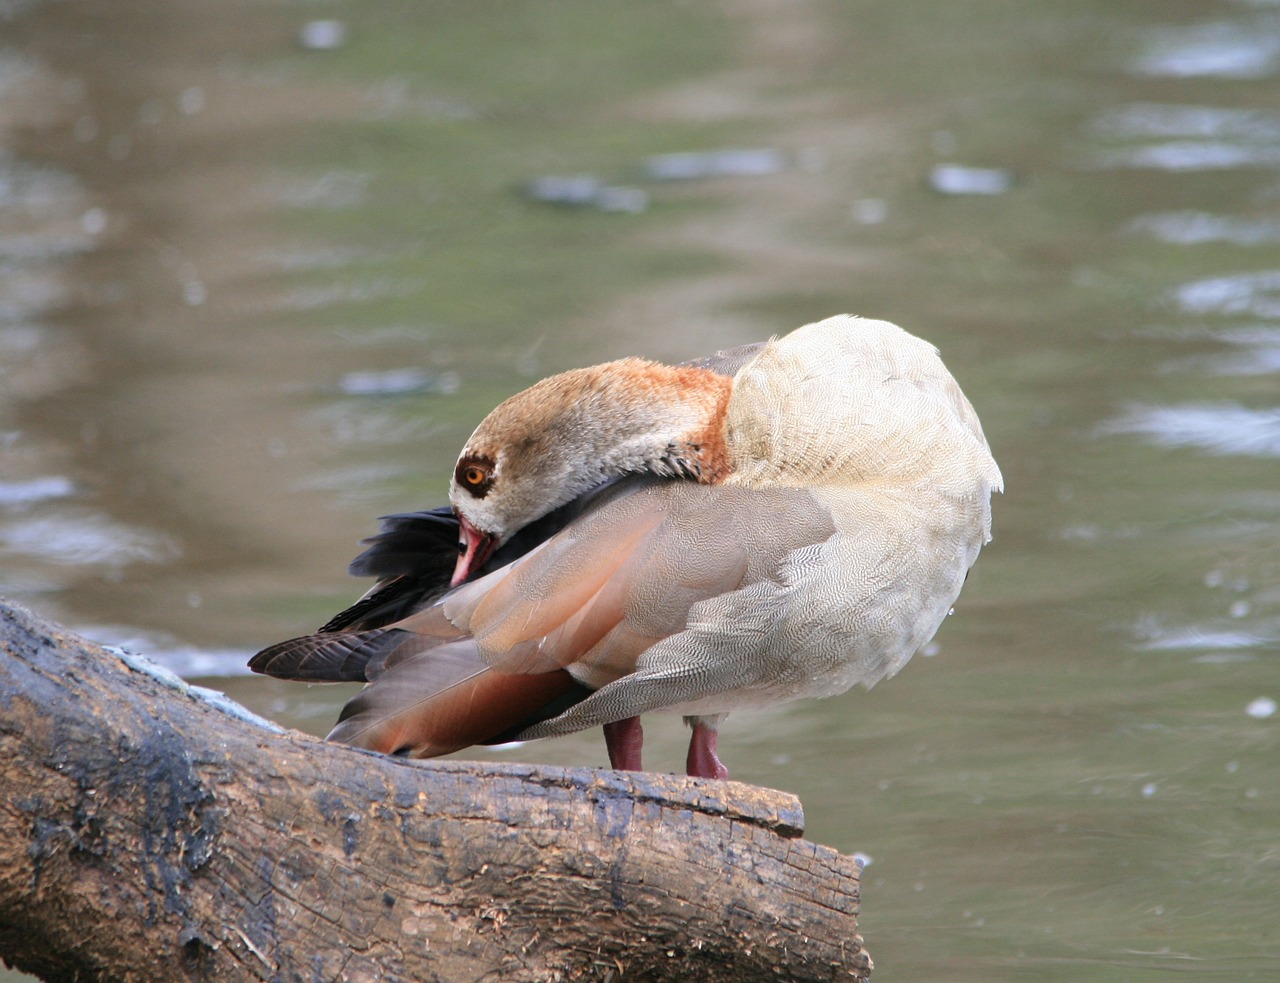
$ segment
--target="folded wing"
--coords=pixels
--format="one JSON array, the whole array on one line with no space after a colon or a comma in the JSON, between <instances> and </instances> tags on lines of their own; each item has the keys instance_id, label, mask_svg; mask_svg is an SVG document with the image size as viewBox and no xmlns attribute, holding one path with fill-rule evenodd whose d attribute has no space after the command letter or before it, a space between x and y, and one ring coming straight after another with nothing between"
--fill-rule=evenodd
<instances>
[{"instance_id":1,"label":"folded wing","mask_svg":"<svg viewBox=\"0 0 1280 983\"><path fill-rule=\"evenodd\" d=\"M644 664L644 654L660 642L686 634L709 599L740 596L746 609L759 607L757 595L783 593L789 567L797 555L829 540L834 528L826 507L807 490L709 487L682 482L624 482L600 495L567 526L525 555L386 628L349 634L315 635L274 646L255 657L254 668L273 674L316 679L325 670L345 679L360 674L371 683L347 707L331 738L378 750L428 756L475 744L526 736L543 724L559 733L629 716L633 706L648 709L681 704L738 686L761 672L761 647L769 637L754 618L743 622L727 645L691 662L688 672L653 674ZM590 703L582 724L565 727L575 707ZM593 701L594 692L609 687L610 699ZM624 698L631 685L638 699Z\"/></svg>"}]
</instances>

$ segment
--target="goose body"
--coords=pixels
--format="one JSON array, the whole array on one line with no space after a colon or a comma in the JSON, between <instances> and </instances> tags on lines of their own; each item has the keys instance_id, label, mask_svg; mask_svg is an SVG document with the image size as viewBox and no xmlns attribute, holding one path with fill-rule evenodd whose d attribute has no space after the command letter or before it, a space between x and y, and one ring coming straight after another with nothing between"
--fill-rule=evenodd
<instances>
[{"instance_id":1,"label":"goose body","mask_svg":"<svg viewBox=\"0 0 1280 983\"><path fill-rule=\"evenodd\" d=\"M253 669L288 679L361 679L370 683L345 709L330 739L391 753L434 756L475 744L552 736L603 725L613 767L640 768L640 714L661 710L683 714L693 728L688 773L723 778L715 731L726 713L803 698L830 696L892 676L936 633L990 532L990 497L1002 480L973 409L931 345L886 322L838 315L782 337L674 367L631 358L550 377L501 404L481 423L461 453L450 487L452 509L390 517L352 571L380 577L373 591L319 632L270 647L253 658Z\"/></svg>"}]
</instances>

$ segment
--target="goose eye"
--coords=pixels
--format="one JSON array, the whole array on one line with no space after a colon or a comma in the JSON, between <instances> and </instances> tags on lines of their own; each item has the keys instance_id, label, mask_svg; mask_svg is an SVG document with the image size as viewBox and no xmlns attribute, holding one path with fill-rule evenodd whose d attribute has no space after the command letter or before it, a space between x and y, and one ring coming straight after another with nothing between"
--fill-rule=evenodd
<instances>
[{"instance_id":1,"label":"goose eye","mask_svg":"<svg viewBox=\"0 0 1280 983\"><path fill-rule=\"evenodd\" d=\"M467 458L459 461L455 473L455 479L458 485L477 498L484 498L493 483L493 465L487 458Z\"/></svg>"}]
</instances>

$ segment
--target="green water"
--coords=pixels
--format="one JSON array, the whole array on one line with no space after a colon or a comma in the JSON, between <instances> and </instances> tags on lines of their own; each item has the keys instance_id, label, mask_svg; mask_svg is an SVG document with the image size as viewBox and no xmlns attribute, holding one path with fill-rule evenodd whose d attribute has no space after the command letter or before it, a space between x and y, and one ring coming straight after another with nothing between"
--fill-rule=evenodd
<instances>
[{"instance_id":1,"label":"green water","mask_svg":"<svg viewBox=\"0 0 1280 983\"><path fill-rule=\"evenodd\" d=\"M39 3L7 11L0 77L0 592L104 640L129 640L278 721L323 734L348 692L245 677L242 662L257 647L313 627L361 590L342 570L377 514L442 503L452 461L471 427L503 396L550 372L630 353L680 360L844 311L891 319L935 342L979 412L1007 483L995 506L995 533L933 649L874 691L729 719L721 745L733 777L798 793L814 840L868 856L861 924L880 981L1262 979L1280 976L1280 715L1280 555L1280 9L1265 3L760 2L215 4ZM653 155L728 148L775 150L776 171L661 182L644 169ZM548 206L521 191L535 177L585 175L648 196L641 213ZM604 763L598 734L477 755L572 764ZM653 718L646 727L649 766L678 770L686 740L678 721ZM296 32L314 17L342 17L348 34L337 50L302 50ZM940 164L986 169L950 174L1001 193L944 194Z\"/></svg>"}]
</instances>

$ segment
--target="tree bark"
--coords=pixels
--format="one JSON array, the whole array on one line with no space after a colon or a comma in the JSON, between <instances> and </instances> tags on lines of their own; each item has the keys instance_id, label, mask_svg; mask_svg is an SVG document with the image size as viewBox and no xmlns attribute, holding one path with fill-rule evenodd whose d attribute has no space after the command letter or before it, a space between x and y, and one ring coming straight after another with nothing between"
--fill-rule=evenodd
<instances>
[{"instance_id":1,"label":"tree bark","mask_svg":"<svg viewBox=\"0 0 1280 983\"><path fill-rule=\"evenodd\" d=\"M853 859L800 839L803 816L794 796L741 784L645 773L393 759L286 732L135 658L99 647L0 601L0 957L47 980L391 981L698 980L866 980L872 967L857 930L859 867Z\"/></svg>"}]
</instances>

